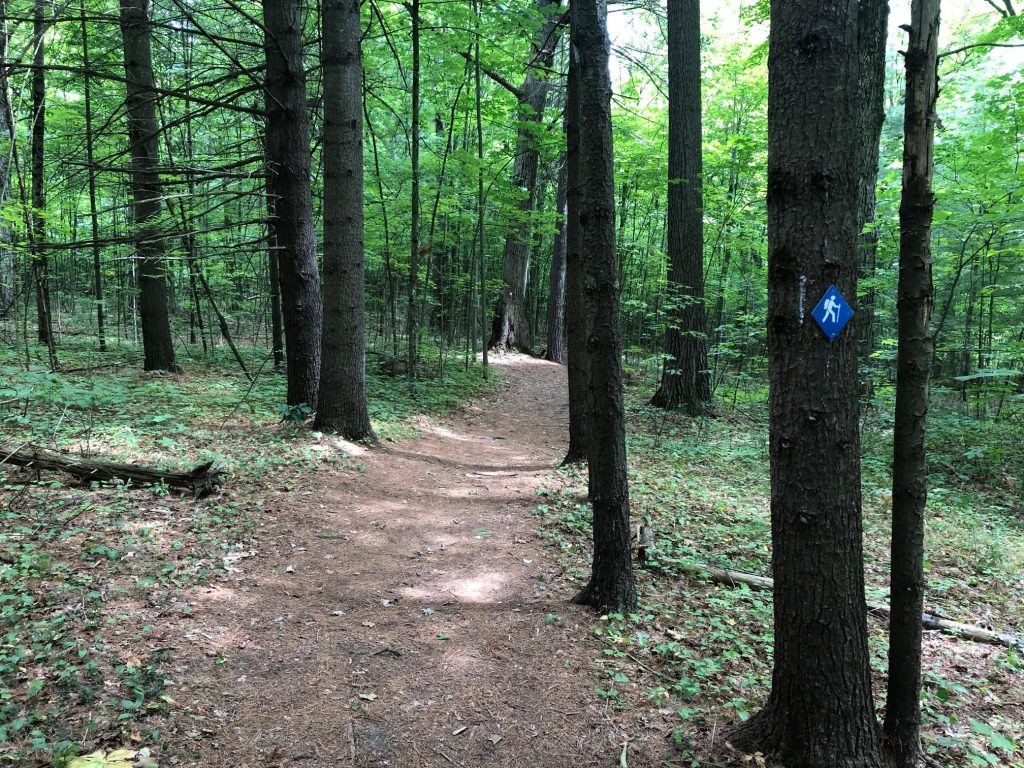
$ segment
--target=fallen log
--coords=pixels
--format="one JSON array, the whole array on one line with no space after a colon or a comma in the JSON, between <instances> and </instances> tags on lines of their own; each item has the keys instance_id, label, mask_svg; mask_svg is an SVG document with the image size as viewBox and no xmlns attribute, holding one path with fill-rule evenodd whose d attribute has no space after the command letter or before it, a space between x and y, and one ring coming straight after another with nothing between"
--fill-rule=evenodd
<instances>
[{"instance_id":1,"label":"fallen log","mask_svg":"<svg viewBox=\"0 0 1024 768\"><path fill-rule=\"evenodd\" d=\"M84 481L111 481L118 480L131 484L150 485L163 483L171 487L188 489L197 497L203 497L213 492L223 475L222 471L212 469L213 461L199 465L188 471L169 471L141 465L125 464L94 459L27 446L16 447L0 446L0 463L31 469L63 472Z\"/></svg>"},{"instance_id":2,"label":"fallen log","mask_svg":"<svg viewBox=\"0 0 1024 768\"><path fill-rule=\"evenodd\" d=\"M946 619L931 613L924 612L922 616L922 625L925 629L937 631L971 641L1024 649L1024 637L995 631ZM682 572L692 576L706 577L713 582L731 586L742 584L759 591L771 591L773 587L773 578L713 567L702 564L684 563L680 561L662 558L661 562L668 563ZM890 613L890 607L880 603L868 602L868 610L871 614L888 617Z\"/></svg>"}]
</instances>

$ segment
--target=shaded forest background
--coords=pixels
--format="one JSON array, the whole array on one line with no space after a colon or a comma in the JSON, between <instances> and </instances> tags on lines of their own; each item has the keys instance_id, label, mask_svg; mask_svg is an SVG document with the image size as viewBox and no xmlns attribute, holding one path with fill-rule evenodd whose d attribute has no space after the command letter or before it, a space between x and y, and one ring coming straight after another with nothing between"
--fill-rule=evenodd
<instances>
[{"instance_id":1,"label":"shaded forest background","mask_svg":"<svg viewBox=\"0 0 1024 768\"><path fill-rule=\"evenodd\" d=\"M367 336L372 359L401 357L412 306L419 334L437 350L425 370L436 369L457 354L472 356L492 334L493 305L501 295L506 239L522 227L529 247L523 347L545 351L562 140L564 46L558 46L550 71L527 70L530 78L550 78L545 109L524 122L517 103L529 41L546 22L537 4L482 5L479 21L466 3L423 6L421 229L414 302L410 296L410 222L409 13L397 3L364 6L363 52L365 59ZM105 311L105 342L114 347L139 343L124 100L124 67L118 19L108 9L42 4L47 40L42 63L32 63L34 6L7 0L10 124L8 136L0 300L9 344L35 338L38 291L49 293L57 362L62 338L97 333L97 306ZM197 7L158 3L154 9L153 54L158 83L160 172L165 192L159 238L164 242L175 343L183 360L198 360L232 336L249 367L259 367L273 342L273 295L268 245L262 80L263 50L258 6ZM942 58L942 115L936 151L936 383L972 415L1000 419L1015 405L1024 338L1016 307L1021 293L1020 98L1019 55L998 49L972 48ZM731 402L756 390L764 375L766 41L758 9L710 8L703 27L705 287L712 386L718 399ZM639 371L657 368L666 321L666 161L665 24L662 12L612 6L611 29L616 32L614 117L623 329L628 367ZM891 382L895 350L894 294L900 147L898 54L891 49L875 232L879 249L862 279L864 386ZM320 222L322 95L315 16L305 17L315 219ZM1015 18L1002 19L980 3L946 26L950 49L1013 35ZM472 53L478 22L482 41L484 219L482 248L477 247L477 171ZM516 167L525 131L539 152L536 183L525 188ZM44 139L42 208L32 203L32 132ZM45 70L45 115L33 116L31 88L40 66Z\"/></svg>"}]
</instances>

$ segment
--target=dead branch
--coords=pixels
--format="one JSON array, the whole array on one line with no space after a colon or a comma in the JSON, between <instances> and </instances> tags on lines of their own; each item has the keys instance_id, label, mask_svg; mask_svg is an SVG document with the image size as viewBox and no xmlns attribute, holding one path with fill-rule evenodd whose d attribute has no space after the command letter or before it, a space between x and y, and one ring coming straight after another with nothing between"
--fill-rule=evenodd
<instances>
[{"instance_id":1,"label":"dead branch","mask_svg":"<svg viewBox=\"0 0 1024 768\"><path fill-rule=\"evenodd\" d=\"M115 463L25 446L18 447L0 446L0 463L32 469L63 472L84 481L112 481L116 480L142 485L165 484L171 487L189 489L196 497L203 497L214 491L224 473L219 470L212 470L212 461L197 466L189 471L162 470L141 465Z\"/></svg>"},{"instance_id":2,"label":"dead branch","mask_svg":"<svg viewBox=\"0 0 1024 768\"><path fill-rule=\"evenodd\" d=\"M1003 633L953 621L925 612L922 616L922 625L924 629L937 631L971 641L1024 649L1024 637L1007 633ZM766 577L718 568L702 564L689 564L663 558L662 562L669 563L674 567L689 575L709 578L713 582L733 586L743 584L758 591L772 591L774 579ZM868 612L874 615L888 617L890 613L889 605L868 602Z\"/></svg>"}]
</instances>

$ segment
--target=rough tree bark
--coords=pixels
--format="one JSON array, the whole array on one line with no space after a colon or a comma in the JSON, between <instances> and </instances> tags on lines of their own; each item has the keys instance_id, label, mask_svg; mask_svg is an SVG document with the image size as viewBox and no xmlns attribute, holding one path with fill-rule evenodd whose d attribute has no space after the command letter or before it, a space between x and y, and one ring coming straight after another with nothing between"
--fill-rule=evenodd
<instances>
[{"instance_id":1,"label":"rough tree bark","mask_svg":"<svg viewBox=\"0 0 1024 768\"><path fill-rule=\"evenodd\" d=\"M930 378L934 350L930 327L934 296L932 278L931 231L934 203L932 189L935 110L937 95L937 42L939 30L939 0L912 0L909 44L906 53L906 91L904 128L903 186L900 210L900 264L898 286L898 339L893 471L889 671L884 730L885 743L896 768L914 768L921 762L920 710L922 622L925 582L923 573L925 504L927 499L925 442Z\"/></svg>"},{"instance_id":2,"label":"rough tree bark","mask_svg":"<svg viewBox=\"0 0 1024 768\"><path fill-rule=\"evenodd\" d=\"M576 97L582 194L579 198L579 239L584 256L584 288L589 317L587 345L589 368L588 458L593 525L594 551L590 581L575 600L603 611L630 612L637 606L630 543L630 521L626 459L619 305L620 297L619 273L615 244L615 197L611 114L610 43L607 33L607 0L572 0L572 40L570 56L578 59L579 73L575 83L579 89Z\"/></svg>"},{"instance_id":3,"label":"rough tree bark","mask_svg":"<svg viewBox=\"0 0 1024 768\"><path fill-rule=\"evenodd\" d=\"M297 0L263 0L265 30L267 133L266 137L273 208L272 226L277 249L282 310L286 349L287 401L290 405L316 405L319 384L322 305L316 255L316 238L312 215L310 180L310 152L305 73L302 58L301 3Z\"/></svg>"},{"instance_id":4,"label":"rough tree bark","mask_svg":"<svg viewBox=\"0 0 1024 768\"><path fill-rule=\"evenodd\" d=\"M560 159L556 198L557 231L553 243L552 259L549 274L549 299L547 319L547 347L545 358L550 361L558 363L565 363L564 340L565 328L564 315L565 299L567 232L567 163L564 153Z\"/></svg>"},{"instance_id":5,"label":"rough tree bark","mask_svg":"<svg viewBox=\"0 0 1024 768\"><path fill-rule=\"evenodd\" d=\"M772 0L769 65L768 221L769 273L768 331L769 349L772 552L775 636L772 687L765 708L732 732L736 746L772 755L788 768L881 768L883 761L873 706L868 651L863 569L858 412L857 339L850 326L831 343L811 318L811 310L832 283L851 301L857 296L857 110L857 4L844 0Z\"/></svg>"},{"instance_id":6,"label":"rough tree bark","mask_svg":"<svg viewBox=\"0 0 1024 768\"><path fill-rule=\"evenodd\" d=\"M880 136L885 120L884 98L885 92L885 65L889 10L888 0L863 0L859 3L858 24L860 121L858 151L861 166L858 197L859 259L859 280L869 280L875 276L878 235L875 225ZM860 298L857 320L862 364L869 360L875 348L875 327L874 320L875 290L869 285Z\"/></svg>"},{"instance_id":7,"label":"rough tree bark","mask_svg":"<svg viewBox=\"0 0 1024 768\"><path fill-rule=\"evenodd\" d=\"M529 258L532 241L532 223L529 216L535 208L539 151L536 134L542 120L550 87L544 71L551 67L558 39L559 21L557 13L561 0L536 0L537 9L545 20L536 33L532 45L524 82L516 92L519 104L517 141L512 185L524 193L518 204L518 217L505 242L502 276L503 286L497 298L488 346L498 350L518 349L529 352L532 345L532 335L525 303L529 269Z\"/></svg>"},{"instance_id":8,"label":"rough tree bark","mask_svg":"<svg viewBox=\"0 0 1024 768\"><path fill-rule=\"evenodd\" d=\"M711 399L707 352L706 315L704 302L701 87L700 0L668 0L668 19L669 157L668 162L668 249L669 253L668 298L671 303L665 337L665 360L660 387L651 400L653 406L669 409L682 405L692 414L703 413Z\"/></svg>"},{"instance_id":9,"label":"rough tree bark","mask_svg":"<svg viewBox=\"0 0 1024 768\"><path fill-rule=\"evenodd\" d=\"M315 428L339 433L349 440L375 439L367 407L365 368L363 158L362 81L359 0L323 0L324 153L324 317L321 376Z\"/></svg>"},{"instance_id":10,"label":"rough tree bark","mask_svg":"<svg viewBox=\"0 0 1024 768\"><path fill-rule=\"evenodd\" d=\"M569 404L569 443L563 465L584 462L587 457L588 382L589 366L587 346L588 324L584 292L582 245L580 237L580 214L583 193L579 149L579 64L570 47L567 82L565 125L566 141L566 184L567 198L566 221L566 267L565 318L567 342L567 369Z\"/></svg>"},{"instance_id":11,"label":"rough tree bark","mask_svg":"<svg viewBox=\"0 0 1024 768\"><path fill-rule=\"evenodd\" d=\"M159 236L163 195L159 172L158 128L155 87L151 49L150 0L120 0L120 19L125 61L129 146L132 163L131 182L133 199L134 229L140 291L139 306L143 340L145 370L178 371L170 327L163 241Z\"/></svg>"}]
</instances>

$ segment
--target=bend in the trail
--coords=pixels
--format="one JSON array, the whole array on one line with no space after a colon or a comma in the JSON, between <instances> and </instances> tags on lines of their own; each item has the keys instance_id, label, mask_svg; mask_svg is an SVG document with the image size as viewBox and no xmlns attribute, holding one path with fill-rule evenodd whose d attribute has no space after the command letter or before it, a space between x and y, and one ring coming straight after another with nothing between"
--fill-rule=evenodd
<instances>
[{"instance_id":1,"label":"bend in the trail","mask_svg":"<svg viewBox=\"0 0 1024 768\"><path fill-rule=\"evenodd\" d=\"M564 367L524 357L509 356L496 359L506 382L492 394L439 425L425 425L418 440L364 453L356 459L363 470L310 475L303 487L270 496L258 553L224 586L200 590L192 620L179 626L178 710L167 735L172 759L182 766L579 766L616 764L623 737L596 696L593 660L601 653L588 629L595 616L567 603L574 585L557 578L561 571L535 534L536 495L565 451L567 408Z\"/></svg>"}]
</instances>

